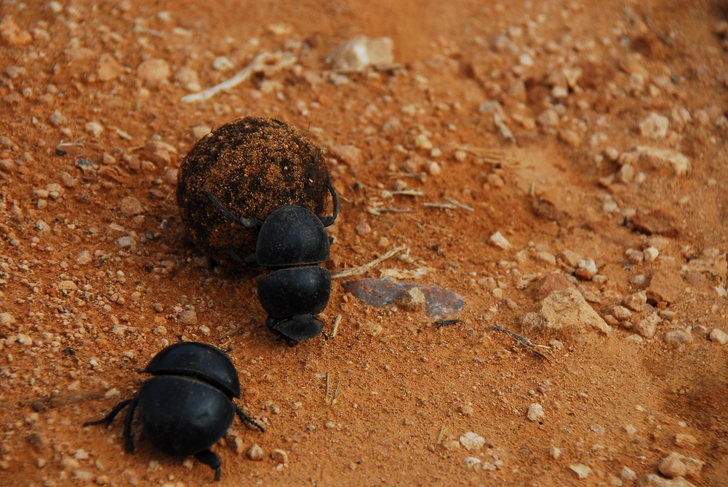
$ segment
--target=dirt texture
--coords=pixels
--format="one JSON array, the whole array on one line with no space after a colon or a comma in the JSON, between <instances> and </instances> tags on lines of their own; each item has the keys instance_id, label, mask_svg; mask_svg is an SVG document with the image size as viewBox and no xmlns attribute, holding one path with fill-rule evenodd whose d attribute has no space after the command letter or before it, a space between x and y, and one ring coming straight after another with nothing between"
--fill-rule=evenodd
<instances>
[{"instance_id":1,"label":"dirt texture","mask_svg":"<svg viewBox=\"0 0 728 487\"><path fill-rule=\"evenodd\" d=\"M296 485L728 486L728 313L726 283L728 206L728 3L716 0L592 1L287 1L3 1L0 12L0 486L186 486L213 485L213 470L193 459L173 459L154 449L134 422L136 452L125 453L120 417L109 429L81 424L102 417L116 403L135 394L147 376L139 373L159 350L181 338L213 344L228 352L240 375L245 411L267 428L265 434L236 423L213 450L222 458L222 485ZM290 349L267 330L255 287L263 269L231 270L198 251L184 226L175 196L180 163L197 141L215 128L247 115L285 121L319 147L341 201L341 215L327 231L335 239L326 265L334 277L330 304L320 316L325 334ZM439 286L463 298L463 311L434 322L423 291L377 309L345 292L341 282L384 276L423 286ZM355 66L362 56L335 49L362 33L372 39L359 46L378 50L376 66ZM336 278L339 271L364 265L389 252L395 254L357 276ZM242 72L238 84L205 97L206 90Z\"/></svg>"}]
</instances>

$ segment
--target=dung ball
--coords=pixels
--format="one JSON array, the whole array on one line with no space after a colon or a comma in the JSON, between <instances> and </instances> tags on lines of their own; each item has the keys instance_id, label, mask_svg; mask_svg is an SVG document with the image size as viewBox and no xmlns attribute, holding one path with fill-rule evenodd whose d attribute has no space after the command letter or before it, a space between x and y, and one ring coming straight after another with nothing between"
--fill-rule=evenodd
<instances>
[{"instance_id":1,"label":"dung ball","mask_svg":"<svg viewBox=\"0 0 728 487\"><path fill-rule=\"evenodd\" d=\"M238 217L251 218L263 221L277 208L283 205L295 205L303 207L320 216L326 216L328 194L327 184L329 173L321 152L307 136L283 122L267 118L245 117L220 126L198 141L182 162L178 175L177 199L182 221L196 247L206 255L227 266L235 268L244 267L238 258L245 258L255 252L257 233L233 222L218 208L214 205L203 191L211 192L222 206Z\"/></svg>"}]
</instances>

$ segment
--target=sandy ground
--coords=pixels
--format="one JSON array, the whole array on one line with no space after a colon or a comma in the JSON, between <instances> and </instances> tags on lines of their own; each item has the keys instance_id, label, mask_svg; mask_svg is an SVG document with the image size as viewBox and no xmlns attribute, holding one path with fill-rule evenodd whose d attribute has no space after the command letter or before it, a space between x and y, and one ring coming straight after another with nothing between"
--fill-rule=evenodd
<instances>
[{"instance_id":1,"label":"sandy ground","mask_svg":"<svg viewBox=\"0 0 728 487\"><path fill-rule=\"evenodd\" d=\"M179 461L157 452L137 430L137 452L124 454L120 420L108 429L81 426L137 392L147 360L180 336L217 345L229 353L240 373L245 410L267 426L264 434L236 424L215 449L223 461L222 485L569 485L718 486L728 484L728 329L726 299L726 225L728 221L728 44L727 3L707 0L526 2L338 1L32 1L5 0L0 7L0 406L0 484L9 486L116 485L211 485L213 471L194 460ZM247 115L277 118L297 127L321 147L343 203L327 268L334 272L364 264L399 246L405 249L362 276L379 278L383 271L414 275L404 281L445 287L464 298L459 324L436 328L424 311L397 305L375 308L355 300L336 279L324 320L326 334L291 349L270 334L254 290L260 269L233 273L194 249L179 218L174 189L181 159L209 129ZM326 59L330 51L357 34L393 39L394 65L353 72L334 71ZM202 101L181 100L227 79L265 52L278 54L268 67L234 88ZM495 323L549 348L540 356L495 327ZM247 458L254 443L263 450L261 461Z\"/></svg>"}]
</instances>

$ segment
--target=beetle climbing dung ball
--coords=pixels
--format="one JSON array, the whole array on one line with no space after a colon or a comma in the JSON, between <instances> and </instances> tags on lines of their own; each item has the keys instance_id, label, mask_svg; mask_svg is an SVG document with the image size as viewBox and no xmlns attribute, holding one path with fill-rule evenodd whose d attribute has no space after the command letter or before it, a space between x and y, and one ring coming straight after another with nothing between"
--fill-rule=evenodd
<instances>
[{"instance_id":1,"label":"beetle climbing dung ball","mask_svg":"<svg viewBox=\"0 0 728 487\"><path fill-rule=\"evenodd\" d=\"M306 135L278 120L263 118L247 117L233 121L218 128L200 140L187 155L180 168L178 177L177 198L182 220L193 242L204 254L229 267L240 267L244 265L236 256L245 257L255 253L257 234L230 223L230 219L212 204L206 193L213 193L222 206L233 214L263 221L276 209L285 205L296 205L307 209L317 215L324 216L329 192L327 185L329 173L321 152Z\"/></svg>"}]
</instances>

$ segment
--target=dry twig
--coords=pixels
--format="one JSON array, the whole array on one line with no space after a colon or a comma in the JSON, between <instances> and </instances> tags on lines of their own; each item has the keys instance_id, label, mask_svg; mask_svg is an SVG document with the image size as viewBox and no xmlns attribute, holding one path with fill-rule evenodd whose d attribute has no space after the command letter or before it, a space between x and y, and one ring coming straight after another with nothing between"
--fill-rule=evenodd
<instances>
[{"instance_id":1,"label":"dry twig","mask_svg":"<svg viewBox=\"0 0 728 487\"><path fill-rule=\"evenodd\" d=\"M285 52L277 52L275 53L265 52L260 54L249 64L243 69L230 78L217 85L197 93L191 94L182 98L183 103L190 103L200 101L206 101L222 91L228 90L247 80L254 73L266 70L270 73L277 71L285 67L293 65L298 60L293 54Z\"/></svg>"},{"instance_id":2,"label":"dry twig","mask_svg":"<svg viewBox=\"0 0 728 487\"><path fill-rule=\"evenodd\" d=\"M330 335L331 339L337 335L339 326L342 320L342 315L340 314L335 317L332 331Z\"/></svg>"},{"instance_id":3,"label":"dry twig","mask_svg":"<svg viewBox=\"0 0 728 487\"><path fill-rule=\"evenodd\" d=\"M389 251L376 259L368 263L358 267L345 269L336 272L332 275L332 279L336 279L346 277L350 277L360 275L374 268L382 262L392 257L402 251L406 249L406 246L401 246Z\"/></svg>"},{"instance_id":4,"label":"dry twig","mask_svg":"<svg viewBox=\"0 0 728 487\"><path fill-rule=\"evenodd\" d=\"M493 328L499 331L501 331L509 335L520 343L528 348L536 355L550 362L551 362L551 358L542 353L539 349L541 349L547 352L551 355L553 355L550 347L543 345L539 345L535 344L525 337L512 331L505 328L499 325L495 324Z\"/></svg>"},{"instance_id":5,"label":"dry twig","mask_svg":"<svg viewBox=\"0 0 728 487\"><path fill-rule=\"evenodd\" d=\"M670 46L675 46L675 40L662 31L657 28L654 24L651 17L646 10L642 10L643 17L645 24L661 41Z\"/></svg>"},{"instance_id":6,"label":"dry twig","mask_svg":"<svg viewBox=\"0 0 728 487\"><path fill-rule=\"evenodd\" d=\"M387 207L368 207L367 210L372 215L379 216L385 213L417 213L418 210L399 208Z\"/></svg>"},{"instance_id":7,"label":"dry twig","mask_svg":"<svg viewBox=\"0 0 728 487\"><path fill-rule=\"evenodd\" d=\"M464 209L468 211L474 212L474 208L470 205L466 205L461 203L456 200L452 199L453 198L444 197L443 199L449 203L453 204L460 208Z\"/></svg>"}]
</instances>

